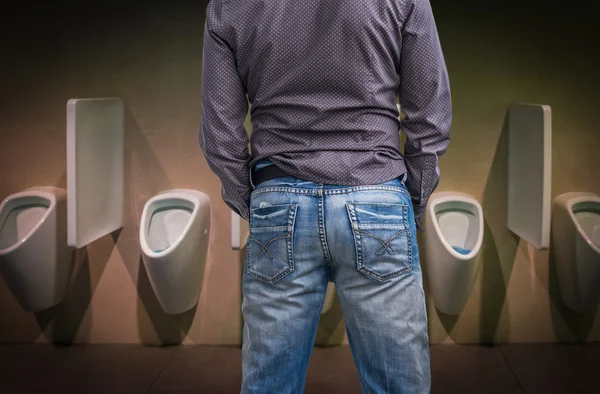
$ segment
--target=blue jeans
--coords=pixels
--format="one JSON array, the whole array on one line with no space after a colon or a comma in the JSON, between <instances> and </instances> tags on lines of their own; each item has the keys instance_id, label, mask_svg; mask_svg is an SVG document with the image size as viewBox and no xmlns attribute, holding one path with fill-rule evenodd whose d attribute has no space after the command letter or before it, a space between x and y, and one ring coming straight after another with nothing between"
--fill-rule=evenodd
<instances>
[{"instance_id":1,"label":"blue jeans","mask_svg":"<svg viewBox=\"0 0 600 394\"><path fill-rule=\"evenodd\" d=\"M250 231L246 246L246 255L242 283L243 291L242 394L257 393L302 394L305 387L306 373L329 280L334 283L343 313L349 345L357 368L363 393L384 394L408 393L417 394L430 392L430 357L426 306L411 198L402 180L396 179L376 185L346 186L310 182L291 176L271 179L253 186L250 202ZM256 168L269 164L268 160L262 160Z\"/></svg>"}]
</instances>

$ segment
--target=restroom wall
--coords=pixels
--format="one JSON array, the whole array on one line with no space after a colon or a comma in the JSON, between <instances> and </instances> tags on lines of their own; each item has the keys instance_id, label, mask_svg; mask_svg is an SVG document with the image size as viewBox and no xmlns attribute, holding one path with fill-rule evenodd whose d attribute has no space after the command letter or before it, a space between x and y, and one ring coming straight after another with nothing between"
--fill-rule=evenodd
<instances>
[{"instance_id":1,"label":"restroom wall","mask_svg":"<svg viewBox=\"0 0 600 394\"><path fill-rule=\"evenodd\" d=\"M78 97L121 97L126 105L126 202L124 227L77 252L78 269L65 302L50 310L35 314L23 312L0 278L0 343L112 343L241 345L241 273L245 251L231 250L231 211L222 201L220 180L209 170L198 144L203 25L206 2L173 2L157 5L109 2L84 4L67 1L54 4L7 5L0 16L2 63L0 77L0 199L32 186L51 185L66 188L66 101ZM598 310L582 316L568 310L560 299L551 251L537 251L506 229L507 157L507 107L513 100L552 106L552 198L569 191L588 191L600 194L600 122L597 118L599 77L596 72L600 63L593 55L600 42L593 29L597 6L582 4L569 8L556 1L544 2L544 10L532 1L446 2L431 0L451 80L454 114L449 150L440 160L442 178L437 191L460 191L472 194L482 203L485 221L483 260L472 295L462 314L456 318L439 313L428 296L430 339L432 343L599 341L600 321ZM140 257L138 227L144 203L157 192L174 187L199 189L210 196L212 203L212 232L207 264L198 307L178 317L164 314L153 294ZM342 313L338 301L320 320L316 343L320 345L347 344ZM427 261L422 260L423 270L427 274Z\"/></svg>"}]
</instances>

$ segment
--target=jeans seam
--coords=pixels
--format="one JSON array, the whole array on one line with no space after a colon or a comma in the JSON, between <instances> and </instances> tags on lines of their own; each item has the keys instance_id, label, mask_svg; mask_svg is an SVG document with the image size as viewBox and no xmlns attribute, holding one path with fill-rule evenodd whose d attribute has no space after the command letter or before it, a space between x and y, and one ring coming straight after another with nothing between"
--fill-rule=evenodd
<instances>
[{"instance_id":1,"label":"jeans seam","mask_svg":"<svg viewBox=\"0 0 600 394\"><path fill-rule=\"evenodd\" d=\"M318 193L318 215L319 235L325 258L326 275L328 281L332 280L333 274L333 267L332 267L329 249L326 240L326 235L324 217L324 196L322 193ZM322 188L317 191L321 192Z\"/></svg>"}]
</instances>

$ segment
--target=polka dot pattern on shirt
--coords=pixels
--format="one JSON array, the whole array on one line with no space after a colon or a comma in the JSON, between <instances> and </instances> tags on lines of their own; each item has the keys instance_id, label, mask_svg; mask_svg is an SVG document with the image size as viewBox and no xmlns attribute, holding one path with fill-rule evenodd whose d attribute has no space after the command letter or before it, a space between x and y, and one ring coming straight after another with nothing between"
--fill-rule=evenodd
<instances>
[{"instance_id":1,"label":"polka dot pattern on shirt","mask_svg":"<svg viewBox=\"0 0 600 394\"><path fill-rule=\"evenodd\" d=\"M438 159L447 150L452 114L449 80L431 6L428 0L309 0L305 1L281 0L268 2L263 0L212 0L208 3L204 37L202 77L202 122L199 141L211 170L221 178L223 199L233 210L247 220L250 191L249 170L259 159L268 158L276 165L294 176L318 183L356 185L384 183L409 171L406 184L411 194L418 223L431 194L439 184ZM248 109L248 100L252 103L252 121L251 152L248 151L248 137L243 125ZM403 156L400 152L400 129L407 134ZM400 122L396 102L398 97L405 117Z\"/></svg>"}]
</instances>

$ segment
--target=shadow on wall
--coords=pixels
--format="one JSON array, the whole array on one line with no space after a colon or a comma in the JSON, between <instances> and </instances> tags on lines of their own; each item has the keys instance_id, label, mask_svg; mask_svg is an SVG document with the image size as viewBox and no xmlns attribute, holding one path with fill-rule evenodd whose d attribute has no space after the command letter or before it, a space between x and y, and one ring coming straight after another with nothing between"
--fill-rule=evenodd
<instances>
[{"instance_id":1,"label":"shadow on wall","mask_svg":"<svg viewBox=\"0 0 600 394\"><path fill-rule=\"evenodd\" d=\"M496 342L503 342L496 337L497 332L506 332L506 330L499 331L498 327L502 313L502 309L506 298L507 284L512 271L520 237L511 232L507 227L508 197L508 110L505 115L499 139L483 193L482 209L484 216L484 222L483 261L482 284L480 311L480 343L490 344ZM509 325L510 316L506 316L502 321L505 326Z\"/></svg>"},{"instance_id":2,"label":"shadow on wall","mask_svg":"<svg viewBox=\"0 0 600 394\"><path fill-rule=\"evenodd\" d=\"M83 318L90 305L92 290L92 286L90 278L90 272L87 248L82 248L74 252L74 257L75 261L71 275L68 292L64 300L59 304L49 309L35 313L35 319L43 334L47 341L53 344L64 345L69 345L73 343L81 326ZM35 338L33 338L27 342L35 342Z\"/></svg>"}]
</instances>

